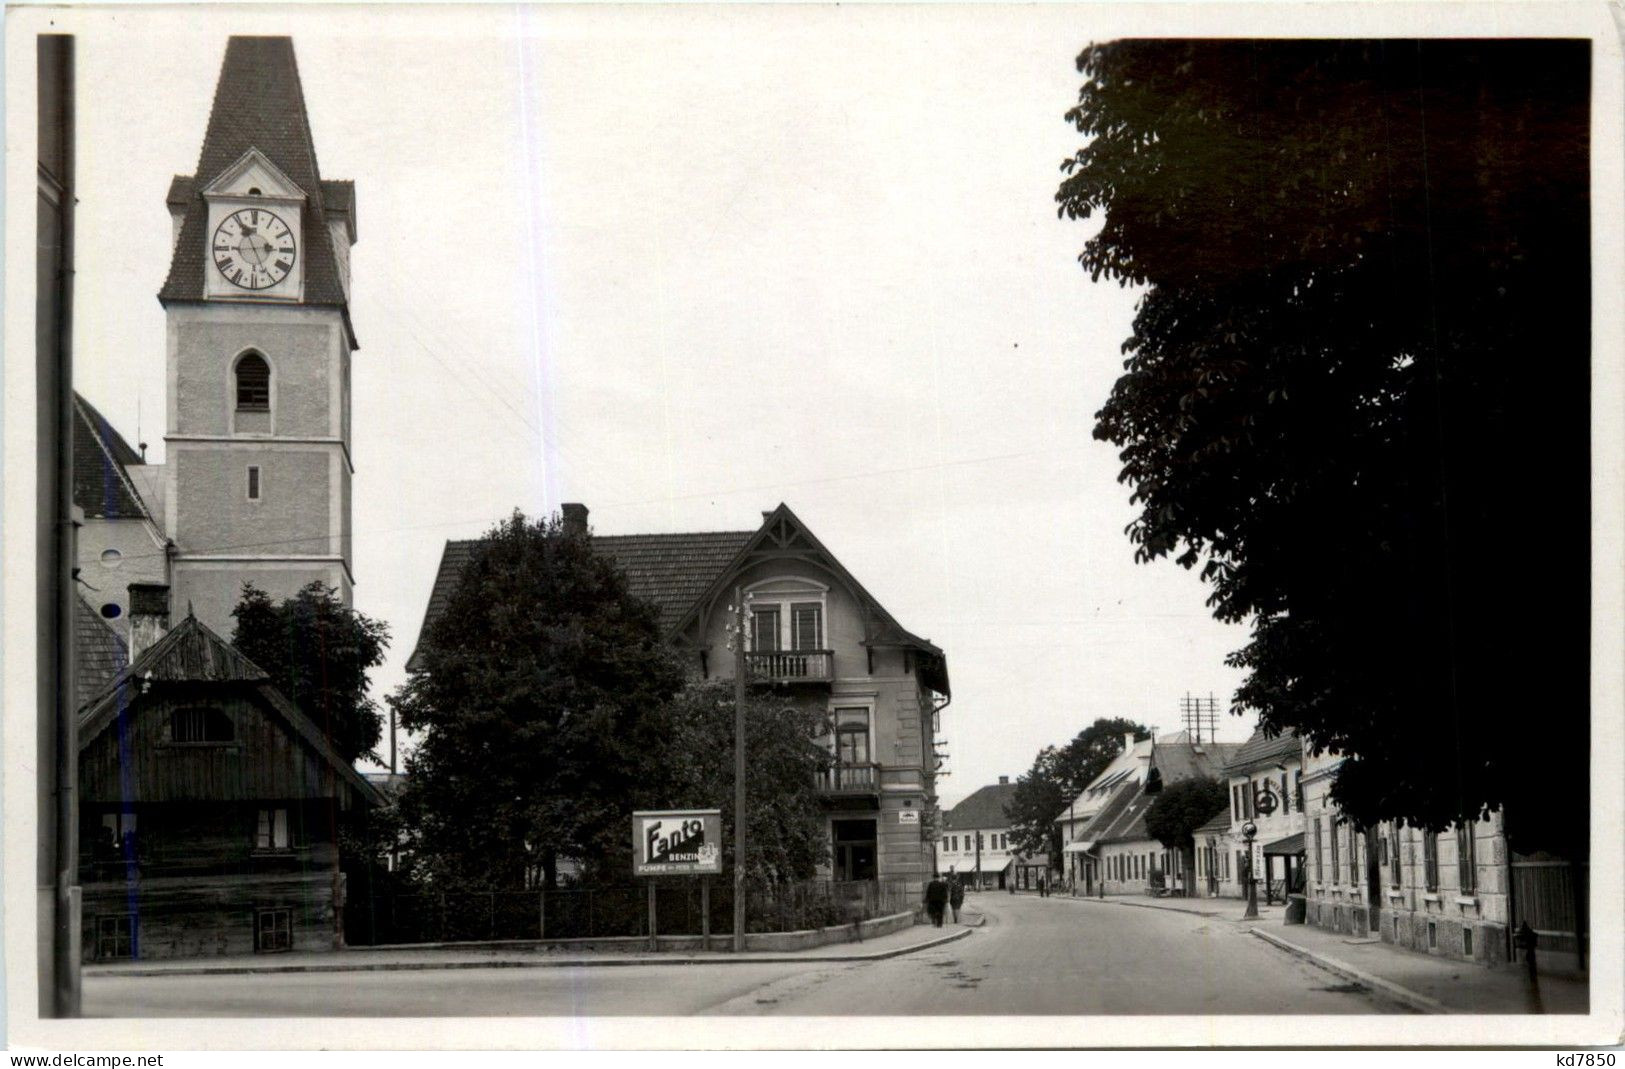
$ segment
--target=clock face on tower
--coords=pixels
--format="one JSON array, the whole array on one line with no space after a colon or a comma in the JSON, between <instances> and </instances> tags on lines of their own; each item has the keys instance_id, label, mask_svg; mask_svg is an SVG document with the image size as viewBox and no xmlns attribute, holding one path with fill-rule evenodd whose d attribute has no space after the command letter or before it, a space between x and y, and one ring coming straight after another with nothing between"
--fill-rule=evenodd
<instances>
[{"instance_id":1,"label":"clock face on tower","mask_svg":"<svg viewBox=\"0 0 1625 1069\"><path fill-rule=\"evenodd\" d=\"M252 291L262 290L276 285L286 278L296 262L297 253L294 235L284 221L271 211L261 208L244 208L231 213L216 228L211 245L211 258L222 276L239 288Z\"/></svg>"}]
</instances>

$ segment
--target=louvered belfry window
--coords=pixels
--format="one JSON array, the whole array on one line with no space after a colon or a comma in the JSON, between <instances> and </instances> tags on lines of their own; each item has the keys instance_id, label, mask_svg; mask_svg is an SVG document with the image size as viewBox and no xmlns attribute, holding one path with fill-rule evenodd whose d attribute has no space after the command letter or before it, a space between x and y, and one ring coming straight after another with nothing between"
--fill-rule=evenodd
<instances>
[{"instance_id":1,"label":"louvered belfry window","mask_svg":"<svg viewBox=\"0 0 1625 1069\"><path fill-rule=\"evenodd\" d=\"M270 411L270 372L267 362L258 354L250 353L238 362L236 372L236 397L238 411Z\"/></svg>"}]
</instances>

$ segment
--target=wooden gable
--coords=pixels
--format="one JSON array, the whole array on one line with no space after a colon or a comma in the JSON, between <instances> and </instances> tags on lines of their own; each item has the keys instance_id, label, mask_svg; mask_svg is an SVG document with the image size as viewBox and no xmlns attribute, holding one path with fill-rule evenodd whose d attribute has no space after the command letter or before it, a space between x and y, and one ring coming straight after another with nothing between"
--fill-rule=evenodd
<instances>
[{"instance_id":1,"label":"wooden gable","mask_svg":"<svg viewBox=\"0 0 1625 1069\"><path fill-rule=\"evenodd\" d=\"M376 791L336 752L310 721L269 682L264 672L191 616L148 650L82 710L80 732L80 795L85 804L117 804L334 798L342 805L376 803Z\"/></svg>"}]
</instances>

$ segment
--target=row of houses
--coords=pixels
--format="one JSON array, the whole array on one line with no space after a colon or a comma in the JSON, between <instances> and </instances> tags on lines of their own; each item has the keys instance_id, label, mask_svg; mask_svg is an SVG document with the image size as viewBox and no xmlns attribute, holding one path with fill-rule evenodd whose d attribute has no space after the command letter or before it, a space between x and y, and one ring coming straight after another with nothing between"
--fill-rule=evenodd
<instances>
[{"instance_id":1,"label":"row of houses","mask_svg":"<svg viewBox=\"0 0 1625 1069\"><path fill-rule=\"evenodd\" d=\"M1259 901L1284 903L1289 895L1303 895L1307 923L1356 937L1372 936L1410 950L1494 966L1515 957L1511 934L1526 920L1538 936L1540 950L1574 953L1583 963L1584 869L1543 855L1525 857L1510 851L1498 812L1436 833L1390 821L1362 829L1340 812L1330 796L1343 757L1315 753L1291 732L1272 737L1257 731L1241 745L1198 741L1180 732L1136 741L1126 736L1123 752L1058 815L1065 879L1075 893L1087 895L1165 893L1196 897L1245 898L1249 873L1256 874ZM1158 789L1192 777L1209 777L1226 784L1226 806L1195 833L1194 866L1147 834L1143 819Z\"/></svg>"}]
</instances>

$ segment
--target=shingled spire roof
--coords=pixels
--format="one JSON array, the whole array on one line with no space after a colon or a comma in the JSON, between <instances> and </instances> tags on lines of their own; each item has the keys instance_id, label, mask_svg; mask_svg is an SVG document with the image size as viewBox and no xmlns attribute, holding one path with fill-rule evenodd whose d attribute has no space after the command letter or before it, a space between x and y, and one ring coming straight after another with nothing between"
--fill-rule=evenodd
<instances>
[{"instance_id":1,"label":"shingled spire roof","mask_svg":"<svg viewBox=\"0 0 1625 1069\"><path fill-rule=\"evenodd\" d=\"M252 148L262 153L306 194L302 228L306 256L304 302L347 307L328 230L328 210L323 197L336 183L322 183L291 38L234 36L229 39L195 176L177 176L170 195L186 201L185 216L167 280L159 294L161 302L203 300L207 209L200 191L240 160Z\"/></svg>"}]
</instances>

